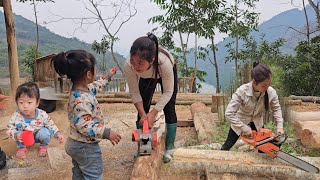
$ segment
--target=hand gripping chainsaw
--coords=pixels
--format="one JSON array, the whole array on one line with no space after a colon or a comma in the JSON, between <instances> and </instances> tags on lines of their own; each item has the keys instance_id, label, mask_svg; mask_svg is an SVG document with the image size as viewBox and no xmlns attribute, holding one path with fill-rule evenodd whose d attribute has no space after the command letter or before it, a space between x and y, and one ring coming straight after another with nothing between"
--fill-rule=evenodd
<instances>
[{"instance_id":1,"label":"hand gripping chainsaw","mask_svg":"<svg viewBox=\"0 0 320 180\"><path fill-rule=\"evenodd\" d=\"M157 133L152 130L149 129L149 124L147 119L145 119L143 120L142 129L138 129L133 131L132 136L132 141L134 141L138 143L138 155L149 155L153 152L151 151L156 148L158 143L157 140Z\"/></svg>"},{"instance_id":2,"label":"hand gripping chainsaw","mask_svg":"<svg viewBox=\"0 0 320 180\"><path fill-rule=\"evenodd\" d=\"M286 139L287 138L279 135L275 135L272 131L268 129L261 128L256 132L257 131L252 131L252 137L247 137L242 134L240 135L241 139L242 139L259 150L263 152L272 158L277 157L301 169L311 173L319 173L319 169L316 167L294 156L288 154L280 150L280 146Z\"/></svg>"}]
</instances>

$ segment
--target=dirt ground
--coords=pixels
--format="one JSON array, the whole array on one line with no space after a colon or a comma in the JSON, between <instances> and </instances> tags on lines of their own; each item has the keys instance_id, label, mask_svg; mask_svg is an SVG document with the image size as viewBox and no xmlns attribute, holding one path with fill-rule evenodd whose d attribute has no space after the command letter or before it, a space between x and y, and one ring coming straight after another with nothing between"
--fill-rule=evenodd
<instances>
[{"instance_id":1,"label":"dirt ground","mask_svg":"<svg viewBox=\"0 0 320 180\"><path fill-rule=\"evenodd\" d=\"M130 104L120 104L101 104L101 107L108 120L107 125L117 132L121 134L122 139L118 145L114 146L107 140L101 142L102 153L104 165L104 171L103 175L104 179L113 179L117 180L130 179L131 171L132 171L136 153L137 153L137 144L131 141L131 131L135 129L136 111L134 105ZM0 179L8 179L8 168L20 168L33 167L38 169L38 175L36 179L71 179L72 174L71 167L72 169L72 164L69 159L56 170L50 169L49 157L41 158L37 157L38 145L37 144L28 149L28 158L25 160L20 160L15 158L16 146L14 142L8 139L2 140L5 136L5 130L0 131L0 146L10 158L7 167L0 171ZM67 113L64 107L49 114L66 137L67 137L68 126ZM183 144L192 145L197 142L195 128L178 128L176 141L181 142L183 139ZM177 106L177 111L178 119L191 119L190 106ZM8 105L5 111L1 111L1 116L9 116L13 112L15 108L13 100L8 100ZM56 140L52 138L49 147L58 149L64 151L64 144L59 144ZM165 167L163 168L165 172Z\"/></svg>"}]
</instances>

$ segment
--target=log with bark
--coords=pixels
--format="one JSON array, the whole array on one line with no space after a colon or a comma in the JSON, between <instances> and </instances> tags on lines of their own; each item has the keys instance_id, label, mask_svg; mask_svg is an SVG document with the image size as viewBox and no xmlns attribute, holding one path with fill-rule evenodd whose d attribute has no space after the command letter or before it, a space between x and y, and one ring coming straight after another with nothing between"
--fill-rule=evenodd
<instances>
[{"instance_id":1,"label":"log with bark","mask_svg":"<svg viewBox=\"0 0 320 180\"><path fill-rule=\"evenodd\" d=\"M236 174L240 176L245 175L257 176L261 178L265 177L269 177L271 179L319 179L320 175L306 172L286 163L285 163L277 158L272 159L268 156L264 154L258 153L249 153L230 151L203 150L179 148L174 152L173 157L174 160L169 164L170 168L174 172L178 173L191 172L200 172L205 170L209 173L229 173ZM318 156L317 158L301 157L304 160L318 167L320 166L320 159Z\"/></svg>"},{"instance_id":2,"label":"log with bark","mask_svg":"<svg viewBox=\"0 0 320 180\"><path fill-rule=\"evenodd\" d=\"M298 96L292 95L288 97L291 98L293 100L301 100L303 102L307 102L320 103L320 97L314 96Z\"/></svg>"},{"instance_id":3,"label":"log with bark","mask_svg":"<svg viewBox=\"0 0 320 180\"><path fill-rule=\"evenodd\" d=\"M138 156L135 161L133 168L133 171L132 171L130 180L144 180L155 179L159 179L159 171L162 161L162 157L164 150L164 134L160 133L162 134L158 140L158 147L154 150L153 151L151 155L143 156ZM164 124L160 124L159 126L163 126L163 127L159 127L159 129L164 127ZM161 132L162 131L157 131L157 133ZM160 135L159 133L158 136Z\"/></svg>"}]
</instances>

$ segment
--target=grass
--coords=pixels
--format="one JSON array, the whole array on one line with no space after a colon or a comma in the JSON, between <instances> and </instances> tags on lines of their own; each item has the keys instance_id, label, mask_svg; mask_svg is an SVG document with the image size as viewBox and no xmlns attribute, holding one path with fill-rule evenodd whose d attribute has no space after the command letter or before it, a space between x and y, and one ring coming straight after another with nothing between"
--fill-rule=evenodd
<instances>
[{"instance_id":1,"label":"grass","mask_svg":"<svg viewBox=\"0 0 320 180\"><path fill-rule=\"evenodd\" d=\"M216 133L213 137L213 142L223 144L225 141L227 137L230 127L230 122L228 121L224 121L226 122L223 122L219 124L218 123L216 129Z\"/></svg>"}]
</instances>

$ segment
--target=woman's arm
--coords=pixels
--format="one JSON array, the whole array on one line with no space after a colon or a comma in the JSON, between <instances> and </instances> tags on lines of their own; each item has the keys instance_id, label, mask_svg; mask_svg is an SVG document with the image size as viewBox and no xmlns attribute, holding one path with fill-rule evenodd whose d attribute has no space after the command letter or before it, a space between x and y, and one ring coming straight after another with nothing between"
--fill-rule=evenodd
<instances>
[{"instance_id":1,"label":"woman's arm","mask_svg":"<svg viewBox=\"0 0 320 180\"><path fill-rule=\"evenodd\" d=\"M279 101L278 96L275 90L271 87L270 88L270 92L269 90L268 95L270 99L270 107L273 113L273 116L276 122L277 129L283 129L283 121L281 107Z\"/></svg>"},{"instance_id":2,"label":"woman's arm","mask_svg":"<svg viewBox=\"0 0 320 180\"><path fill-rule=\"evenodd\" d=\"M173 66L169 58L165 55L161 53L159 55L159 59L160 65L159 63L160 69L160 73L162 81L163 88L163 92L159 99L154 108L157 112L161 112L169 101L170 101L171 98L174 90L174 77Z\"/></svg>"},{"instance_id":3,"label":"woman's arm","mask_svg":"<svg viewBox=\"0 0 320 180\"><path fill-rule=\"evenodd\" d=\"M128 62L126 62L124 66L124 76L126 77L129 89L129 93L131 97L132 101L136 108L141 118L142 117L146 115L143 106L142 98L140 94L138 77L133 71L130 66Z\"/></svg>"},{"instance_id":4,"label":"woman's arm","mask_svg":"<svg viewBox=\"0 0 320 180\"><path fill-rule=\"evenodd\" d=\"M238 111L241 105L243 100L242 101L241 93L242 95L242 91L239 87L234 94L233 93L232 98L226 109L225 115L230 121L233 126L240 128L242 132L248 132L252 129L250 127L242 122L237 115L237 111Z\"/></svg>"}]
</instances>

